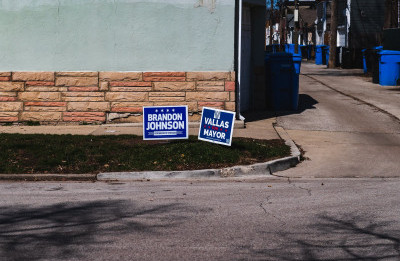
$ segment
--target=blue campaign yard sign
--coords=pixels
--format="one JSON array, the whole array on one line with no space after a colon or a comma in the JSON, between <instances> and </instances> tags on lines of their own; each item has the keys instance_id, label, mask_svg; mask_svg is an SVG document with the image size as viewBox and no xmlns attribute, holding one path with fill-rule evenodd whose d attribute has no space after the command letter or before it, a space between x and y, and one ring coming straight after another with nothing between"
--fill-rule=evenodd
<instances>
[{"instance_id":1,"label":"blue campaign yard sign","mask_svg":"<svg viewBox=\"0 0 400 261\"><path fill-rule=\"evenodd\" d=\"M143 107L143 140L158 140L181 139L188 139L188 106L150 106L148 107Z\"/></svg>"},{"instance_id":2,"label":"blue campaign yard sign","mask_svg":"<svg viewBox=\"0 0 400 261\"><path fill-rule=\"evenodd\" d=\"M210 108L203 107L201 123L199 133L198 139L201 140L219 144L224 145L231 146L232 137L234 125L235 114L234 112L221 110Z\"/></svg>"}]
</instances>

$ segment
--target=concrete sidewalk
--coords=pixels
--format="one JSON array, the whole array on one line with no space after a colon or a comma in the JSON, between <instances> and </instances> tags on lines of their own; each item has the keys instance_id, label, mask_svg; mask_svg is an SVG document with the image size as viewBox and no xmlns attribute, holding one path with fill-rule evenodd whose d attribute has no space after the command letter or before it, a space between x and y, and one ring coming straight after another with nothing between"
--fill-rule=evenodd
<instances>
[{"instance_id":1,"label":"concrete sidewalk","mask_svg":"<svg viewBox=\"0 0 400 261\"><path fill-rule=\"evenodd\" d=\"M53 126L20 126L16 125L12 126L0 126L0 133L38 134L47 134L64 135L68 134L75 135L121 135L125 134L132 135L137 135L141 136L143 133L142 125L138 124L105 124L103 125L87 125ZM280 138L273 126L276 121L275 117L270 117L266 113L264 117L262 113L257 115L260 119L250 122L246 122L245 127L243 122L235 122L234 137L244 137L258 139L278 139ZM199 123L190 123L189 128L189 135L198 135L199 127Z\"/></svg>"}]
</instances>

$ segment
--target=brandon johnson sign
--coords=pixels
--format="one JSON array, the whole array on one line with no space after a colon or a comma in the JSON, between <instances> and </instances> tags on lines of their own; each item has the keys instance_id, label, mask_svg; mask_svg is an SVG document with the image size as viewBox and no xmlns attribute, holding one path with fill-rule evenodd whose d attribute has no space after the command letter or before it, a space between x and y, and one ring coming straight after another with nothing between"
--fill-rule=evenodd
<instances>
[{"instance_id":1,"label":"brandon johnson sign","mask_svg":"<svg viewBox=\"0 0 400 261\"><path fill-rule=\"evenodd\" d=\"M144 140L159 139L188 139L188 110L187 106L169 106L157 107L151 106L153 107L143 107L143 136Z\"/></svg>"}]
</instances>

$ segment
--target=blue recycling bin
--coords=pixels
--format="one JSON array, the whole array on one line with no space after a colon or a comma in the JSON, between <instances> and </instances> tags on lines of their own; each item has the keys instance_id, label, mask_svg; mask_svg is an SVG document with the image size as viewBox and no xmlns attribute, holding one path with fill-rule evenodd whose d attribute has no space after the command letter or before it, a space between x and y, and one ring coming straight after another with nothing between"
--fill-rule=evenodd
<instances>
[{"instance_id":1,"label":"blue recycling bin","mask_svg":"<svg viewBox=\"0 0 400 261\"><path fill-rule=\"evenodd\" d=\"M284 52L289 53L289 44L284 44Z\"/></svg>"},{"instance_id":2,"label":"blue recycling bin","mask_svg":"<svg viewBox=\"0 0 400 261\"><path fill-rule=\"evenodd\" d=\"M400 84L400 51L384 50L383 50L378 53L379 57L379 84L383 86L395 86Z\"/></svg>"},{"instance_id":3,"label":"blue recycling bin","mask_svg":"<svg viewBox=\"0 0 400 261\"><path fill-rule=\"evenodd\" d=\"M301 56L297 54L294 55L289 53L277 53L273 54L267 54L265 58L266 78L267 98L268 106L277 111L288 110L297 110L299 97L299 76L301 65Z\"/></svg>"},{"instance_id":4,"label":"blue recycling bin","mask_svg":"<svg viewBox=\"0 0 400 261\"><path fill-rule=\"evenodd\" d=\"M295 44L286 44L285 47L285 52L293 54L294 52L295 54Z\"/></svg>"},{"instance_id":5,"label":"blue recycling bin","mask_svg":"<svg viewBox=\"0 0 400 261\"><path fill-rule=\"evenodd\" d=\"M316 65L323 65L323 49L325 45L316 45L315 49L316 55L316 59L315 61Z\"/></svg>"},{"instance_id":6,"label":"blue recycling bin","mask_svg":"<svg viewBox=\"0 0 400 261\"><path fill-rule=\"evenodd\" d=\"M364 74L367 74L368 73L367 62L367 49L362 49L363 63L363 70Z\"/></svg>"},{"instance_id":7,"label":"blue recycling bin","mask_svg":"<svg viewBox=\"0 0 400 261\"><path fill-rule=\"evenodd\" d=\"M367 61L367 68L368 72L372 72L372 79L373 83L379 84L379 73L379 52L383 50L383 46L378 46L373 48L372 47L370 54L370 63L368 63L368 58ZM368 57L368 52L367 54L367 59Z\"/></svg>"},{"instance_id":8,"label":"blue recycling bin","mask_svg":"<svg viewBox=\"0 0 400 261\"><path fill-rule=\"evenodd\" d=\"M329 46L325 45L324 44L323 51L323 65L328 65L329 60L330 48Z\"/></svg>"},{"instance_id":9,"label":"blue recycling bin","mask_svg":"<svg viewBox=\"0 0 400 261\"><path fill-rule=\"evenodd\" d=\"M302 56L299 54L293 54L293 61L296 75L299 76L301 70L301 66Z\"/></svg>"}]
</instances>

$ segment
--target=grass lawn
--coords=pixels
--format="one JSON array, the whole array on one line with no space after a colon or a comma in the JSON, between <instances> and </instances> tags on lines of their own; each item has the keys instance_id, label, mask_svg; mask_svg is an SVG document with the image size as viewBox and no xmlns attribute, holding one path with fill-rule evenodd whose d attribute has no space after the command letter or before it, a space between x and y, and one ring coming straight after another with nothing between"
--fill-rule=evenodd
<instances>
[{"instance_id":1,"label":"grass lawn","mask_svg":"<svg viewBox=\"0 0 400 261\"><path fill-rule=\"evenodd\" d=\"M196 137L192 137L188 140L166 141L143 141L142 137L130 135L110 136L84 136L62 135L34 135L12 134L0 134L0 174L21 174L40 173L63 174L97 173L102 172L129 171L187 170L213 168L221 168L230 166L251 164L259 162L263 162L290 155L290 148L280 140L258 140L242 138L234 138L231 147L219 145L198 141Z\"/></svg>"}]
</instances>

